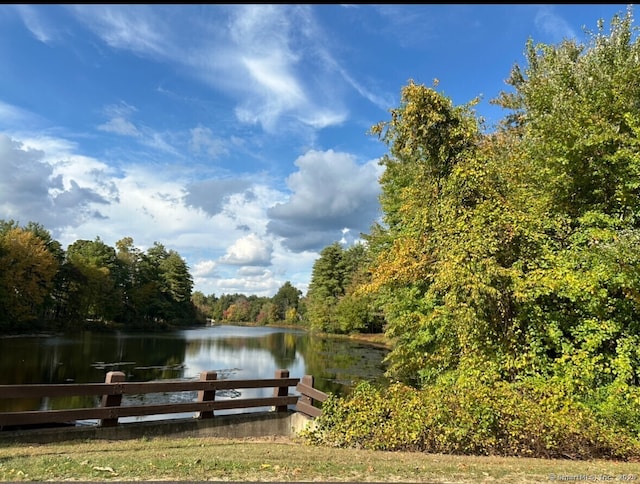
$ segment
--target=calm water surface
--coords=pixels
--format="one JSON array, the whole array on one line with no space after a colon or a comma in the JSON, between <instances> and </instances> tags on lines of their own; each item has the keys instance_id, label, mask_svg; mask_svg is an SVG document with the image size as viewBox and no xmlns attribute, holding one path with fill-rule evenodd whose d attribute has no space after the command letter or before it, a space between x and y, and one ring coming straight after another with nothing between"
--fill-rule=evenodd
<instances>
[{"instance_id":1,"label":"calm water surface","mask_svg":"<svg viewBox=\"0 0 640 484\"><path fill-rule=\"evenodd\" d=\"M108 371L124 371L127 381L149 381L161 379L198 379L201 371L218 371L218 379L272 378L277 369L288 369L291 377L299 378L308 373L314 376L314 386L322 391L345 395L361 380L385 383L383 360L387 353L385 349L344 339L315 336L301 330L282 328L218 325L210 327L175 331L164 333L136 333L118 332L110 333L83 331L67 334L0 337L0 384L103 382ZM0 410L20 410L74 407L93 405L90 397L68 397L58 399L22 401L0 401ZM123 405L143 402L156 403L163 401L194 401L196 392L183 392L171 395L145 395L125 397ZM247 398L271 396L273 389L248 389L239 391L230 391L215 398ZM148 420L154 417L138 417L130 420Z\"/></svg>"}]
</instances>

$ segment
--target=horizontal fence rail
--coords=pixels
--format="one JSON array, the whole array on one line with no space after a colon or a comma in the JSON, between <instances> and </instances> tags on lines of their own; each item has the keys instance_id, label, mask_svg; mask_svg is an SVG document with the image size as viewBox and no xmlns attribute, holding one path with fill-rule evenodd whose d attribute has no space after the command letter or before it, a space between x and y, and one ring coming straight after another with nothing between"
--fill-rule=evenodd
<instances>
[{"instance_id":1,"label":"horizontal fence rail","mask_svg":"<svg viewBox=\"0 0 640 484\"><path fill-rule=\"evenodd\" d=\"M276 412L287 411L289 405L295 405L295 410L315 418L321 414L321 409L313 405L314 401L323 402L328 396L313 387L313 377L309 375L300 378L290 378L288 370L277 370L274 379L252 379L218 380L216 371L202 372L199 380L179 381L126 382L124 373L116 371L106 373L105 383L0 385L0 399L18 399L83 396L101 396L101 405L87 408L76 408L49 410L10 411L0 412L0 429L5 430L23 426L72 423L78 420L98 419L101 426L116 426L119 418L181 413L198 412L198 418L213 418L215 410L222 410L264 407L273 407ZM136 395L154 393L194 392L198 392L197 400L193 402L135 405L121 405L123 395ZM273 397L251 398L238 398L216 401L216 390L256 389L257 388L274 388ZM295 387L300 395L289 395L289 387Z\"/></svg>"}]
</instances>

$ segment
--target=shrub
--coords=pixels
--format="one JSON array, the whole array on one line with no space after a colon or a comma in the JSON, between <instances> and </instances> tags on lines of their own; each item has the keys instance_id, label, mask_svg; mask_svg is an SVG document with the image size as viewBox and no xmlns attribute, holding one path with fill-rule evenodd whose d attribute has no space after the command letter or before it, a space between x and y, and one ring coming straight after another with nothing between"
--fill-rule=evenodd
<instances>
[{"instance_id":1,"label":"shrub","mask_svg":"<svg viewBox=\"0 0 640 484\"><path fill-rule=\"evenodd\" d=\"M616 423L605 424L596 411L572 398L560 387L536 378L514 384L501 381L483 382L476 379L459 377L441 380L438 384L420 390L398 383L380 389L368 382L360 383L350 395L341 398L331 395L323 406L323 415L317 419L315 429L306 431L303 436L309 443L341 447L352 447L379 450L404 450L437 453L585 459L597 458L630 459L640 456L640 439L630 429Z\"/></svg>"}]
</instances>

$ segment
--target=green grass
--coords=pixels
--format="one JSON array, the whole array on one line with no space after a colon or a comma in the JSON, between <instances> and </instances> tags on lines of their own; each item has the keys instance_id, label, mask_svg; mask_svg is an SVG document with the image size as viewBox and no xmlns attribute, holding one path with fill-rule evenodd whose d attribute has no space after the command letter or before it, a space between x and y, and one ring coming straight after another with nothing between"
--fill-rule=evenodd
<instances>
[{"instance_id":1,"label":"green grass","mask_svg":"<svg viewBox=\"0 0 640 484\"><path fill-rule=\"evenodd\" d=\"M640 463L605 461L581 461L491 457L437 455L408 452L386 452L316 447L288 438L255 439L184 438L164 438L106 441L102 440L44 444L0 444L0 481L62 481L67 480L102 481L169 480L204 481L344 481L470 483L482 482L505 483L550 482L550 475L558 476L558 480L593 480L607 476L619 483L627 476L626 482L640 482Z\"/></svg>"}]
</instances>

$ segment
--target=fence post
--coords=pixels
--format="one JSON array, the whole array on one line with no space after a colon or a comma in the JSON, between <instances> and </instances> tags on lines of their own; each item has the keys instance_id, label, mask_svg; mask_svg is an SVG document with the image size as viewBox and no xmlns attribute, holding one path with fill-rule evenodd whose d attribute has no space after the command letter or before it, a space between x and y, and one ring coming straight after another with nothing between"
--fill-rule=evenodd
<instances>
[{"instance_id":1,"label":"fence post","mask_svg":"<svg viewBox=\"0 0 640 484\"><path fill-rule=\"evenodd\" d=\"M215 390L199 390L198 393L198 402L215 401ZM217 372L213 371L204 371L200 373L200 381L213 381L217 380ZM203 419L214 418L214 411L212 410L210 411L203 411L199 412L198 418Z\"/></svg>"},{"instance_id":2,"label":"fence post","mask_svg":"<svg viewBox=\"0 0 640 484\"><path fill-rule=\"evenodd\" d=\"M280 387L275 387L274 392L274 397L288 396L288 392L289 390L288 386L278 386ZM275 372L275 379L285 378L289 378L289 370L284 369L280 369ZM287 406L285 405L275 406L275 412L287 412Z\"/></svg>"},{"instance_id":3,"label":"fence post","mask_svg":"<svg viewBox=\"0 0 640 484\"><path fill-rule=\"evenodd\" d=\"M103 395L102 400L101 407L113 407L120 406L122 399L122 394L113 394L109 395ZM106 374L105 383L110 384L124 382L126 378L125 374L120 371L111 371ZM100 424L103 427L109 427L116 426L118 422L118 418L114 418L110 419L101 419Z\"/></svg>"}]
</instances>

